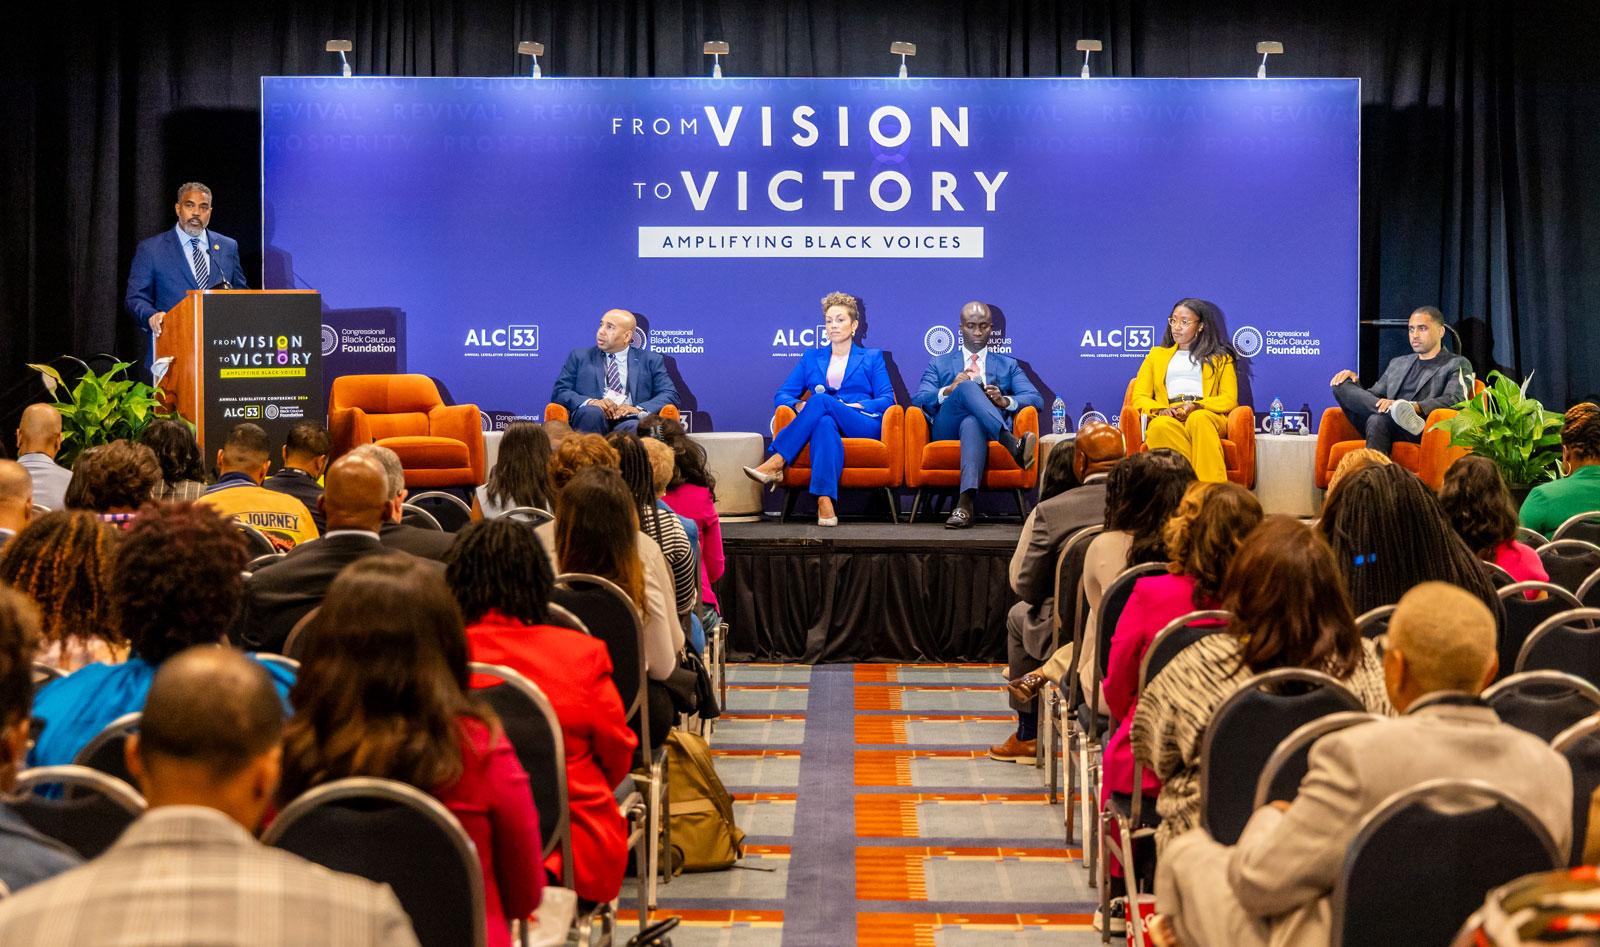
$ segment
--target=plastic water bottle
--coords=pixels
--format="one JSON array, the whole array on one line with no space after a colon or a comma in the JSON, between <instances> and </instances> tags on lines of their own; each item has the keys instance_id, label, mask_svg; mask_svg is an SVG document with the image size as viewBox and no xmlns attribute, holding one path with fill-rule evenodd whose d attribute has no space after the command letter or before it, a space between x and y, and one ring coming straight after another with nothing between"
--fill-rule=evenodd
<instances>
[{"instance_id":1,"label":"plastic water bottle","mask_svg":"<svg viewBox=\"0 0 1600 947\"><path fill-rule=\"evenodd\" d=\"M1275 397L1271 403L1268 426L1268 433L1275 435L1281 435L1284 431L1285 422L1283 404L1281 399Z\"/></svg>"},{"instance_id":2,"label":"plastic water bottle","mask_svg":"<svg viewBox=\"0 0 1600 947\"><path fill-rule=\"evenodd\" d=\"M1052 422L1052 430L1054 434L1061 435L1066 434L1066 408L1063 399L1059 396L1054 399L1051 410Z\"/></svg>"}]
</instances>

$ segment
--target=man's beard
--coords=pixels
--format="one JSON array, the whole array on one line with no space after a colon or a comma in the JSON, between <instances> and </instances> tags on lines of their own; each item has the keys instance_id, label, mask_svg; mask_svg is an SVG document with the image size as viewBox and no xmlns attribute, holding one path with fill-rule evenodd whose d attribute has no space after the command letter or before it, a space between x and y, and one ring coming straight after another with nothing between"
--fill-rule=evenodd
<instances>
[{"instance_id":1,"label":"man's beard","mask_svg":"<svg viewBox=\"0 0 1600 947\"><path fill-rule=\"evenodd\" d=\"M180 223L180 228L186 233L193 237L197 237L201 235L205 232L205 228L202 224L184 221Z\"/></svg>"}]
</instances>

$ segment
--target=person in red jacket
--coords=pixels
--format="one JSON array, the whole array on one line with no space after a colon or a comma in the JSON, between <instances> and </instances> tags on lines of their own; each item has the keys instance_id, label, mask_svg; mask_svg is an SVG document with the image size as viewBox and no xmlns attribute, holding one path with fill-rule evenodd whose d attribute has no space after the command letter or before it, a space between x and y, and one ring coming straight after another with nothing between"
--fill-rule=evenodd
<instances>
[{"instance_id":1,"label":"person in red jacket","mask_svg":"<svg viewBox=\"0 0 1600 947\"><path fill-rule=\"evenodd\" d=\"M627 826L615 799L615 789L628 776L638 739L627 725L621 698L612 680L612 665L604 642L579 631L547 624L547 609L554 575L537 535L524 524L503 518L472 522L462 530L446 558L446 579L461 606L472 661L504 666L521 673L541 689L552 704L562 728L566 760L575 890L585 901L606 902L619 896L628 859ZM561 875L561 853L557 849L544 864L556 879Z\"/></svg>"}]
</instances>

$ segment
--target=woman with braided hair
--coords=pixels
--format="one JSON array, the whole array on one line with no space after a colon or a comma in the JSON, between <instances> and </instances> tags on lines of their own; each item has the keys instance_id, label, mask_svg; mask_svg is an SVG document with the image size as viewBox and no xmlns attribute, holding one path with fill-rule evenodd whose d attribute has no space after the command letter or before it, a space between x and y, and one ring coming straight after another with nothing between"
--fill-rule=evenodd
<instances>
[{"instance_id":1,"label":"woman with braided hair","mask_svg":"<svg viewBox=\"0 0 1600 947\"><path fill-rule=\"evenodd\" d=\"M40 609L42 636L34 660L69 672L95 662L115 663L127 657L128 645L114 622L110 591L111 567L115 537L93 512L79 511L57 511L39 517L12 539L0 557L0 581L29 597Z\"/></svg>"},{"instance_id":2,"label":"woman with braided hair","mask_svg":"<svg viewBox=\"0 0 1600 947\"><path fill-rule=\"evenodd\" d=\"M608 436L608 442L618 452L620 472L636 506L640 531L656 541L672 572L676 611L681 620L693 611L698 601L699 571L690 541L676 514L658 504L654 488L654 473L646 449L638 436L631 432L615 432Z\"/></svg>"},{"instance_id":3,"label":"woman with braided hair","mask_svg":"<svg viewBox=\"0 0 1600 947\"><path fill-rule=\"evenodd\" d=\"M1549 535L1568 519L1579 514L1600 510L1600 406L1585 401L1567 410L1560 436L1563 449L1561 463L1566 473L1564 478L1535 486L1523 503L1520 513L1521 525Z\"/></svg>"}]
</instances>

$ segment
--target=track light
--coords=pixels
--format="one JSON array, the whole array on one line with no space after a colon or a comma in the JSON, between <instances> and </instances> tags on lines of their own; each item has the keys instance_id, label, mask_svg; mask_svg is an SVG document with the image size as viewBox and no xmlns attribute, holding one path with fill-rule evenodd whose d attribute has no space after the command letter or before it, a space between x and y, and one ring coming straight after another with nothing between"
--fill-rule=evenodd
<instances>
[{"instance_id":1,"label":"track light","mask_svg":"<svg viewBox=\"0 0 1600 947\"><path fill-rule=\"evenodd\" d=\"M703 54L713 56L714 62L712 74L712 79L722 79L722 72L720 66L720 55L729 54L729 44L724 41L708 41L703 44Z\"/></svg>"},{"instance_id":2,"label":"track light","mask_svg":"<svg viewBox=\"0 0 1600 947\"><path fill-rule=\"evenodd\" d=\"M1084 39L1077 42L1076 49L1084 53L1084 59L1080 73L1080 77L1084 79L1090 78L1090 53L1099 52L1103 50L1103 43L1099 40Z\"/></svg>"},{"instance_id":3,"label":"track light","mask_svg":"<svg viewBox=\"0 0 1600 947\"><path fill-rule=\"evenodd\" d=\"M538 78L542 76L541 68L537 57L544 54L545 50L544 44L538 42L522 41L517 44L517 53L521 55L529 55L532 59L531 78Z\"/></svg>"},{"instance_id":4,"label":"track light","mask_svg":"<svg viewBox=\"0 0 1600 947\"><path fill-rule=\"evenodd\" d=\"M901 57L898 74L898 79L906 79L908 75L906 57L916 55L916 46L912 43L895 41L891 43L890 52Z\"/></svg>"},{"instance_id":5,"label":"track light","mask_svg":"<svg viewBox=\"0 0 1600 947\"><path fill-rule=\"evenodd\" d=\"M1274 41L1257 42L1256 51L1262 55L1262 59L1257 71L1256 78L1261 79L1267 78L1267 59L1270 54L1283 54L1283 43Z\"/></svg>"},{"instance_id":6,"label":"track light","mask_svg":"<svg viewBox=\"0 0 1600 947\"><path fill-rule=\"evenodd\" d=\"M326 44L326 52L338 52L341 58L342 66L342 76L350 79L352 71L346 55L353 48L350 40L329 40Z\"/></svg>"}]
</instances>

